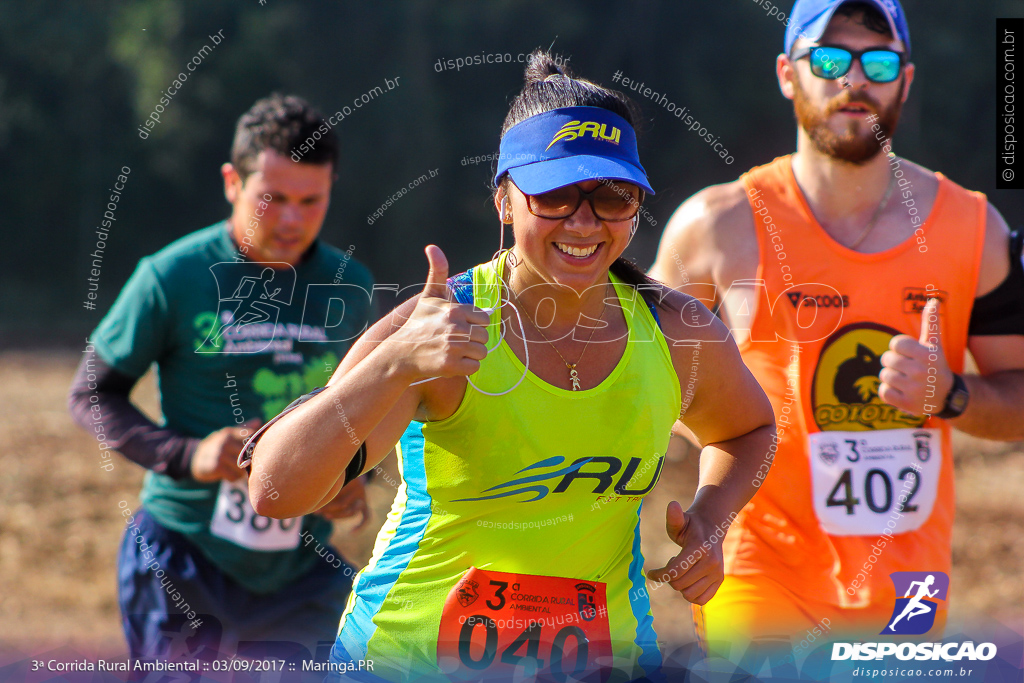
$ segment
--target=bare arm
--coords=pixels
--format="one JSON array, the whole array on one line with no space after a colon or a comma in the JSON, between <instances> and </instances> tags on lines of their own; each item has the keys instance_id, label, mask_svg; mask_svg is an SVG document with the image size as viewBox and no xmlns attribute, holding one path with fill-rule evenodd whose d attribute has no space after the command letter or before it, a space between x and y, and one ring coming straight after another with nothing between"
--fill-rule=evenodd
<instances>
[{"instance_id":1,"label":"bare arm","mask_svg":"<svg viewBox=\"0 0 1024 683\"><path fill-rule=\"evenodd\" d=\"M735 182L705 188L688 199L679 207L668 222L660 243L656 260L648 274L671 288L697 298L705 307L715 308L717 314L727 325L735 319L737 328L749 327L758 302L750 293L754 290L741 285L734 287L733 282L753 279L757 274L759 256L751 211L742 183ZM673 438L682 438L699 447L700 441L683 422L679 420L673 428Z\"/></svg>"},{"instance_id":2,"label":"bare arm","mask_svg":"<svg viewBox=\"0 0 1024 683\"><path fill-rule=\"evenodd\" d=\"M979 368L980 375L966 375L964 379L970 393L970 398L965 412L950 423L957 428L975 436L996 440L1024 440L1024 335L969 336L968 346ZM996 288L1006 277L1009 272L1008 244L1009 230L1004 219L990 203L988 209L985 243L976 297L986 294Z\"/></svg>"},{"instance_id":3,"label":"bare arm","mask_svg":"<svg viewBox=\"0 0 1024 683\"><path fill-rule=\"evenodd\" d=\"M700 342L699 346L680 344L670 346L684 396L692 390L692 401L684 408L683 423L701 447L698 489L691 506L684 512L678 503L671 503L667 512L667 531L682 551L663 568L647 572L650 579L668 582L688 600L702 605L713 596L725 576L720 541L732 520L756 492L771 466L776 438L774 416L770 403L759 385L743 363L734 341L725 334L724 324L697 302L684 295L670 295L666 298L685 307L687 318L699 317L699 327L688 329L667 311L663 316L667 336L688 337ZM695 369L697 381L690 386Z\"/></svg>"},{"instance_id":4,"label":"bare arm","mask_svg":"<svg viewBox=\"0 0 1024 683\"><path fill-rule=\"evenodd\" d=\"M712 308L718 303L717 290L713 277L715 257L708 235L712 217L707 197L708 189L691 196L677 209L666 225L658 250L655 262L649 272L650 276L664 283L670 288L698 298L705 306Z\"/></svg>"},{"instance_id":5,"label":"bare arm","mask_svg":"<svg viewBox=\"0 0 1024 683\"><path fill-rule=\"evenodd\" d=\"M282 418L266 432L253 453L250 498L258 514L282 519L310 513L333 498L342 486L345 471L363 441L366 445L367 467L372 467L390 452L411 420L415 418L428 401L434 383L412 384L425 378L466 376L476 371L485 355L487 315L473 306L453 303L447 299L447 260L436 246L427 247L430 271L423 295L404 304L373 326L350 350L329 383L327 389Z\"/></svg>"},{"instance_id":6,"label":"bare arm","mask_svg":"<svg viewBox=\"0 0 1024 683\"><path fill-rule=\"evenodd\" d=\"M997 440L1016 440L1024 438L1024 335L1001 335L997 336L970 336L967 344L978 365L981 374L963 376L970 395L966 411L950 423L958 429L979 437ZM890 342L890 348L881 357L883 368L880 373L879 398L913 415L940 413L953 384L953 374L943 351L941 316L936 313L938 302L930 301L922 312L922 330L919 340L907 335L896 335ZM994 289L1009 273L1008 242L1009 230L999 213L990 205L987 218L985 242L976 297ZM931 383L927 382L930 376L938 377Z\"/></svg>"},{"instance_id":7,"label":"bare arm","mask_svg":"<svg viewBox=\"0 0 1024 683\"><path fill-rule=\"evenodd\" d=\"M713 521L722 522L733 512L738 512L751 498L759 485L757 472L766 473L771 460L771 446L775 433L774 413L765 393L745 365L733 340L726 335L723 323L696 301L687 306L687 317L699 316L702 327L698 328L708 338L701 343L699 357L691 349L682 345L672 346L673 358L683 386L689 385L693 366L697 367L692 400L684 411L681 421L697 440L697 445L702 448L698 489L692 509L705 510Z\"/></svg>"}]
</instances>

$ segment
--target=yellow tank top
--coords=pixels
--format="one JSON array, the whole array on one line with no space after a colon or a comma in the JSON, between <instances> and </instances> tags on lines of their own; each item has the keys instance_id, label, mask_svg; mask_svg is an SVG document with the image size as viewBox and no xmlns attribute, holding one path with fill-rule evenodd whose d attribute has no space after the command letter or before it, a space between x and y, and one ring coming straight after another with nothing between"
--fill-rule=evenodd
<instances>
[{"instance_id":1,"label":"yellow tank top","mask_svg":"<svg viewBox=\"0 0 1024 683\"><path fill-rule=\"evenodd\" d=\"M629 329L629 342L615 369L598 387L572 392L546 383L524 367L501 337L500 307L491 314L487 357L470 380L484 392L505 394L493 397L468 386L460 406L450 418L434 422L411 422L397 447L403 482L368 566L357 575L331 661L373 659L374 674L388 680L407 680L420 676L488 677L517 662L540 671L582 672L603 652L599 665L624 671L631 679L656 670L661 663L644 579L639 530L640 503L660 476L671 428L680 410L680 387L664 337L642 297L613 277L615 292ZM458 300L485 308L497 307L502 257L448 280Z\"/></svg>"}]
</instances>

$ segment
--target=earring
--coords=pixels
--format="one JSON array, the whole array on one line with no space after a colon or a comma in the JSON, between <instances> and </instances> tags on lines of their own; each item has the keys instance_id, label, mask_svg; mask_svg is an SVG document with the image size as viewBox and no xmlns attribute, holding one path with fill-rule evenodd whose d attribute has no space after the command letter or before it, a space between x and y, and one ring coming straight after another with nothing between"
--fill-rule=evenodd
<instances>
[{"instance_id":1,"label":"earring","mask_svg":"<svg viewBox=\"0 0 1024 683\"><path fill-rule=\"evenodd\" d=\"M500 205L499 216L499 249L492 258L497 258L498 255L505 252L504 243L505 225L512 223L507 197L503 197Z\"/></svg>"}]
</instances>

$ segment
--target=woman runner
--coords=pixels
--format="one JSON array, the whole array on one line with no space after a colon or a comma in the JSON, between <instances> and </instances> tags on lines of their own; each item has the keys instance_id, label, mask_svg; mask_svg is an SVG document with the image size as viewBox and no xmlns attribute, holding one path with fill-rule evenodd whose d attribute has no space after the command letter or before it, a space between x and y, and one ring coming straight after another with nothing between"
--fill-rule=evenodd
<instances>
[{"instance_id":1,"label":"woman runner","mask_svg":"<svg viewBox=\"0 0 1024 683\"><path fill-rule=\"evenodd\" d=\"M503 224L511 224L516 244L493 259L448 280L446 257L436 245L425 247L430 269L424 290L372 327L352 348L326 388L285 414L242 454L251 456L250 496L258 514L285 518L310 513L331 499L344 483L377 464L397 445L403 482L367 567L357 576L330 660L335 671L366 680L570 680L631 680L657 674L661 663L645 585L639 533L640 502L660 476L671 430L688 428L702 445L698 491L686 512L674 501L667 509L667 530L682 552L646 578L669 583L696 605L711 599L723 579L721 539L730 521L754 493L770 466L775 432L771 406L742 361L724 325L696 300L650 280L621 256L634 232L648 180L636 154L635 107L623 94L571 76L545 52L534 52L526 69L526 84L512 105L503 127L494 201Z\"/></svg>"}]
</instances>

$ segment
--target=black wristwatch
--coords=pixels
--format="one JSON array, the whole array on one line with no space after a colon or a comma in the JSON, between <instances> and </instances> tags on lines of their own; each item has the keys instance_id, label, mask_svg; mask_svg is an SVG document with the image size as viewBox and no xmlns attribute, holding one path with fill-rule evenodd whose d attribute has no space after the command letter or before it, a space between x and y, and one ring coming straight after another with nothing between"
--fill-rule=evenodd
<instances>
[{"instance_id":1,"label":"black wristwatch","mask_svg":"<svg viewBox=\"0 0 1024 683\"><path fill-rule=\"evenodd\" d=\"M969 396L969 392L963 379L959 374L953 373L954 384L946 398L944 407L942 411L935 415L935 417L946 419L954 418L960 416L964 411L968 403Z\"/></svg>"}]
</instances>

